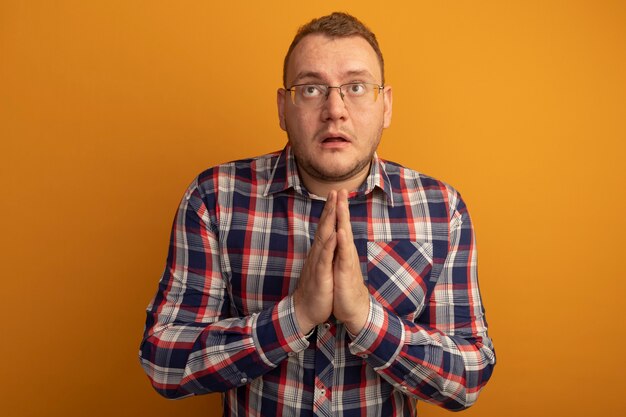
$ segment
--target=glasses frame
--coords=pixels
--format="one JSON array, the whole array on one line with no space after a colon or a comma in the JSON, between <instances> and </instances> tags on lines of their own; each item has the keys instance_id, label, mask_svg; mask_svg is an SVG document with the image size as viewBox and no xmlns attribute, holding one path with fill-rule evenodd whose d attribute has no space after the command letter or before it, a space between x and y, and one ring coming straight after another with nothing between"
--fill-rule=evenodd
<instances>
[{"instance_id":1,"label":"glasses frame","mask_svg":"<svg viewBox=\"0 0 626 417\"><path fill-rule=\"evenodd\" d=\"M385 86L380 84L375 83L363 82L352 82L348 83L345 83L338 86L332 86L323 84L311 83L307 83L295 84L288 88L284 89L290 93L292 104L299 107L295 102L296 87L313 86L324 87L326 90L324 101L319 102L322 103L327 101L331 91L331 89L337 89L343 102L345 103L344 94L342 90L343 87L354 85L369 85L375 87L374 91L376 91L375 96L373 102L376 102L380 93L380 92L384 90ZM321 107L321 105L317 108Z\"/></svg>"}]
</instances>

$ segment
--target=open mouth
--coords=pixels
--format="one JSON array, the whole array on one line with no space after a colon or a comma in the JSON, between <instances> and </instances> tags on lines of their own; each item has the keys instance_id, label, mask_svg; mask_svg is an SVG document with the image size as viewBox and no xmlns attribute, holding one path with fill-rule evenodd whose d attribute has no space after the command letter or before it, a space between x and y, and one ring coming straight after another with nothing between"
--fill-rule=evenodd
<instances>
[{"instance_id":1,"label":"open mouth","mask_svg":"<svg viewBox=\"0 0 626 417\"><path fill-rule=\"evenodd\" d=\"M345 138L341 137L330 137L323 140L323 143L335 143L348 142Z\"/></svg>"}]
</instances>

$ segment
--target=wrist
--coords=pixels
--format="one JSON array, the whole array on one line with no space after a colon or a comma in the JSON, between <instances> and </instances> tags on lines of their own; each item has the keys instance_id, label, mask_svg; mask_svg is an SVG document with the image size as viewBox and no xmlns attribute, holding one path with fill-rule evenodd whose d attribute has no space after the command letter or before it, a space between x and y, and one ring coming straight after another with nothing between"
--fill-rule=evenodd
<instances>
[{"instance_id":1,"label":"wrist","mask_svg":"<svg viewBox=\"0 0 626 417\"><path fill-rule=\"evenodd\" d=\"M359 334L367 324L367 320L369 316L369 301L354 317L347 320L344 323L349 334L355 336Z\"/></svg>"},{"instance_id":2,"label":"wrist","mask_svg":"<svg viewBox=\"0 0 626 417\"><path fill-rule=\"evenodd\" d=\"M301 301L298 296L294 292L293 298L294 308L296 320L296 323L300 332L305 335L307 335L311 333L317 324L312 320L309 319L307 314L303 311L304 309L302 305Z\"/></svg>"}]
</instances>

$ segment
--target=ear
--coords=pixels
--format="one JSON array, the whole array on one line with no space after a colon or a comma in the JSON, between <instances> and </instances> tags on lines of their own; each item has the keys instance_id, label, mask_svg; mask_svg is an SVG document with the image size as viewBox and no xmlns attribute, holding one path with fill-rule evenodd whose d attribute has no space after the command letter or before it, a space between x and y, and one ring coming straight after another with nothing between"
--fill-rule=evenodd
<instances>
[{"instance_id":1,"label":"ear","mask_svg":"<svg viewBox=\"0 0 626 417\"><path fill-rule=\"evenodd\" d=\"M392 111L392 90L391 86L385 86L383 93L384 104L383 123L383 128L387 128L391 125Z\"/></svg>"},{"instance_id":2,"label":"ear","mask_svg":"<svg viewBox=\"0 0 626 417\"><path fill-rule=\"evenodd\" d=\"M279 121L279 124L282 130L286 131L285 114L285 108L286 90L283 88L279 88L277 91L277 105Z\"/></svg>"}]
</instances>

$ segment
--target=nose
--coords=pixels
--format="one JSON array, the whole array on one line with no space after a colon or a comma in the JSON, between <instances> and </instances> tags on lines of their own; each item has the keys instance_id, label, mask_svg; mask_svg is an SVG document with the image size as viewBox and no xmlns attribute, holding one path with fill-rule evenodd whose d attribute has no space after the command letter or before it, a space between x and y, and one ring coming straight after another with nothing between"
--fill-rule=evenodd
<instances>
[{"instance_id":1,"label":"nose","mask_svg":"<svg viewBox=\"0 0 626 417\"><path fill-rule=\"evenodd\" d=\"M322 117L324 120L345 119L347 116L347 111L346 107L340 87L329 87L328 95L323 105ZM336 94L335 94L333 90L336 90Z\"/></svg>"}]
</instances>

